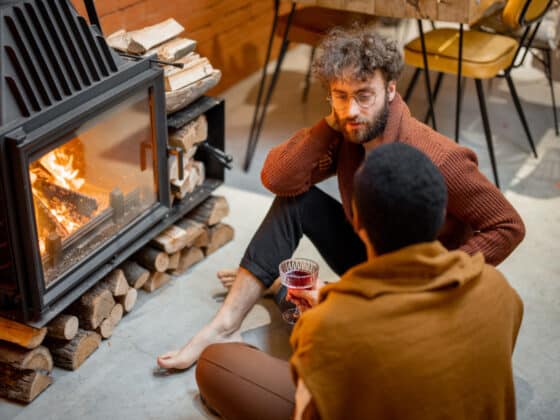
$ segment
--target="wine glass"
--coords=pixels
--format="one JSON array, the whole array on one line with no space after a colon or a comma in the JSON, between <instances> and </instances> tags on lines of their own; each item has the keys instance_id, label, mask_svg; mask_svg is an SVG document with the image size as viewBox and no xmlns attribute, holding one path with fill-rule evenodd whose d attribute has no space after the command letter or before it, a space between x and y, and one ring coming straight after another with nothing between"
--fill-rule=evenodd
<instances>
[{"instance_id":1,"label":"wine glass","mask_svg":"<svg viewBox=\"0 0 560 420\"><path fill-rule=\"evenodd\" d=\"M282 284L288 288L288 292L291 289L304 289L311 290L315 285L318 276L319 266L315 261L304 258L291 258L281 262L279 265L279 272ZM282 318L288 323L293 324L298 320L301 314L297 306L282 312Z\"/></svg>"}]
</instances>

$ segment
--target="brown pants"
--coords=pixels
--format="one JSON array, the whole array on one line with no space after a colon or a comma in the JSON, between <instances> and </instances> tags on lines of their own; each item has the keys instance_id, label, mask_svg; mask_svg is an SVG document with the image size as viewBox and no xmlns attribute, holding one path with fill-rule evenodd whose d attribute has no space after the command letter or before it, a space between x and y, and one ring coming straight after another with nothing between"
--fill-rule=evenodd
<instances>
[{"instance_id":1,"label":"brown pants","mask_svg":"<svg viewBox=\"0 0 560 420\"><path fill-rule=\"evenodd\" d=\"M243 343L225 343L209 345L203 352L198 361L196 369L196 379L201 397L208 407L225 419L230 420L240 419L245 420L259 419L274 420L285 420L290 419L294 408L295 387L292 381L288 362L275 358L253 347Z\"/></svg>"}]
</instances>

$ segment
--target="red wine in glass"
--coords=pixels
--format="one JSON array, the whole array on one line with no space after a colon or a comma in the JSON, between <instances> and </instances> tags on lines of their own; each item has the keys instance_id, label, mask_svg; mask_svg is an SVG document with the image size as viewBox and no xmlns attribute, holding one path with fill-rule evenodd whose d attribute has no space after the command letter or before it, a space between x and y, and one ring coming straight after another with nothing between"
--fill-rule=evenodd
<instances>
[{"instance_id":1,"label":"red wine in glass","mask_svg":"<svg viewBox=\"0 0 560 420\"><path fill-rule=\"evenodd\" d=\"M282 284L289 289L310 290L314 287L318 274L318 264L313 260L302 258L293 258L282 261L279 266L279 271ZM282 314L283 319L290 324L294 324L300 317L300 313L297 307L286 310Z\"/></svg>"}]
</instances>

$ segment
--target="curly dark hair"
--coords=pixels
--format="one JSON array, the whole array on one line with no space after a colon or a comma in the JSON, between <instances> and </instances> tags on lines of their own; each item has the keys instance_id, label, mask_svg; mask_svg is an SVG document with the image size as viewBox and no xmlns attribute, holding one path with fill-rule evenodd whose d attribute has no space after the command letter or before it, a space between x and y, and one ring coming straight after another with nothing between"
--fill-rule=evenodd
<instances>
[{"instance_id":1,"label":"curly dark hair","mask_svg":"<svg viewBox=\"0 0 560 420\"><path fill-rule=\"evenodd\" d=\"M333 28L322 41L318 49L319 53L313 61L313 74L326 87L334 80L349 77L364 81L374 75L376 69L381 70L386 82L398 79L403 67L403 58L397 43L380 35L370 26L355 26L351 28Z\"/></svg>"}]
</instances>

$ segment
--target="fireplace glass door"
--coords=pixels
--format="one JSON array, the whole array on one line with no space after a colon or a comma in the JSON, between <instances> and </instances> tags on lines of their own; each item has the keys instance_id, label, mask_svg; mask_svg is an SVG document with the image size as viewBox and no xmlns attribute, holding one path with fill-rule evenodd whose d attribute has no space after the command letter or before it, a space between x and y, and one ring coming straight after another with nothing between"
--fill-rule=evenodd
<instances>
[{"instance_id":1,"label":"fireplace glass door","mask_svg":"<svg viewBox=\"0 0 560 420\"><path fill-rule=\"evenodd\" d=\"M32 189L37 236L46 288L52 286L58 278L111 240L151 208L157 200L157 173L154 153L156 149L149 94L147 90L133 96L89 120L64 137L64 143L35 159L29 164L29 176Z\"/></svg>"}]
</instances>

